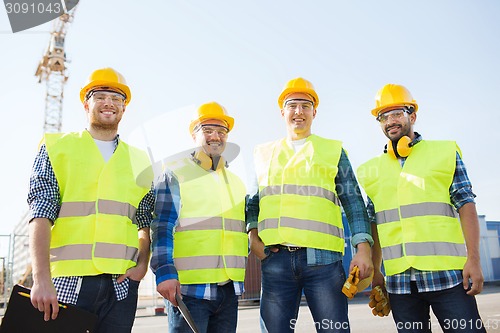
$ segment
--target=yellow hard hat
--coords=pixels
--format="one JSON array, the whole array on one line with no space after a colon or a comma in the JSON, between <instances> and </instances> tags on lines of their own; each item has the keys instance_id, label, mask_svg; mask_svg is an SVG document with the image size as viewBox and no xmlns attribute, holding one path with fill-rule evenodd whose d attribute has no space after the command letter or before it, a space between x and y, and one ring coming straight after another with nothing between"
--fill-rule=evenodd
<instances>
[{"instance_id":1,"label":"yellow hard hat","mask_svg":"<svg viewBox=\"0 0 500 333\"><path fill-rule=\"evenodd\" d=\"M217 119L225 122L229 131L231 131L234 125L234 118L230 117L224 107L216 102L207 102L209 103L202 104L197 110L194 118L191 122L189 126L189 132L193 133L194 128L199 124L205 120L212 119Z\"/></svg>"},{"instance_id":2,"label":"yellow hard hat","mask_svg":"<svg viewBox=\"0 0 500 333\"><path fill-rule=\"evenodd\" d=\"M371 112L376 118L383 109L394 106L413 106L414 110L412 111L415 112L418 110L418 105L414 99L409 91L404 86L395 84L387 84L379 90L375 98L376 106Z\"/></svg>"},{"instance_id":3,"label":"yellow hard hat","mask_svg":"<svg viewBox=\"0 0 500 333\"><path fill-rule=\"evenodd\" d=\"M118 72L112 68L109 67L107 68L98 69L92 72L87 81L87 84L81 89L80 94L80 98L83 103L88 92L98 87L107 87L117 89L125 94L125 106L129 103L131 99L131 93L129 88L124 77Z\"/></svg>"},{"instance_id":4,"label":"yellow hard hat","mask_svg":"<svg viewBox=\"0 0 500 333\"><path fill-rule=\"evenodd\" d=\"M304 93L310 95L313 99L315 109L319 104L319 99L314 87L311 82L305 79L298 77L287 82L282 91L278 99L278 104L281 110L283 108L283 104L287 96L293 93Z\"/></svg>"}]
</instances>

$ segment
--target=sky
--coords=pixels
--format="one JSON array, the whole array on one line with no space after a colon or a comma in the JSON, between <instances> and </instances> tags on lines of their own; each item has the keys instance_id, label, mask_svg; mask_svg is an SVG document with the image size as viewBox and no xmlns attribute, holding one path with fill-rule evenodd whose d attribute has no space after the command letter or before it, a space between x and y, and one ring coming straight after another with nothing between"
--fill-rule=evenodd
<instances>
[{"instance_id":1,"label":"sky","mask_svg":"<svg viewBox=\"0 0 500 333\"><path fill-rule=\"evenodd\" d=\"M488 220L500 221L498 199L500 155L496 153L497 132L500 121L500 106L496 104L500 96L500 2L496 0L353 0L349 1L327 0L264 0L242 1L216 0L151 0L147 1L117 0L81 0L66 36L69 78L64 88L63 131L80 131L86 127L86 119L78 93L93 69L111 66L124 75L133 94L119 129L121 139L141 147L150 146L155 162L193 146L188 131L189 119L198 105L214 100L222 104L235 119L235 126L228 140L240 147L240 154L232 166L252 187L252 151L255 145L284 137L287 132L276 101L286 81L299 76L312 81L321 101L312 128L314 134L342 141L354 168L382 151L387 139L370 113L377 91L387 83L402 84L408 88L419 105L415 129L426 139L456 140L462 151L464 161L476 195L478 213ZM3 114L0 146L2 151L0 199L1 218L0 235L10 234L28 209L26 201L32 164L43 132L46 86L33 75L49 41L52 22L13 34L5 11L0 8L0 106Z\"/></svg>"}]
</instances>

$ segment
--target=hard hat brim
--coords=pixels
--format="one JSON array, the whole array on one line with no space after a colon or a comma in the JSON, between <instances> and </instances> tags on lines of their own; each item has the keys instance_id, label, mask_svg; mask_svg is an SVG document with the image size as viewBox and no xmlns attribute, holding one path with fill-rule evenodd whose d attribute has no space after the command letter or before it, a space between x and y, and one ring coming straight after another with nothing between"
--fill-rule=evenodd
<instances>
[{"instance_id":1,"label":"hard hat brim","mask_svg":"<svg viewBox=\"0 0 500 333\"><path fill-rule=\"evenodd\" d=\"M102 80L97 80L89 83L81 89L80 94L80 99L82 103L85 101L85 97L89 90L100 87L108 87L115 88L121 91L125 94L126 98L125 101L125 105L126 105L130 102L131 98L131 94L130 90L128 86L117 82L113 82Z\"/></svg>"},{"instance_id":2,"label":"hard hat brim","mask_svg":"<svg viewBox=\"0 0 500 333\"><path fill-rule=\"evenodd\" d=\"M412 112L417 112L418 108L418 104L411 102L406 102L404 103L397 103L387 104L377 108L372 109L371 114L376 117L378 117L378 116L382 110L392 107L397 106L401 106L401 107L405 106L410 105L414 107L414 111Z\"/></svg>"},{"instance_id":3,"label":"hard hat brim","mask_svg":"<svg viewBox=\"0 0 500 333\"><path fill-rule=\"evenodd\" d=\"M294 93L302 93L310 95L313 99L315 109L318 107L319 103L319 99L317 94L314 90L305 88L303 89L297 89L296 87L293 87L283 90L278 99L278 104L281 110L282 108L283 110L283 104L287 96Z\"/></svg>"},{"instance_id":4,"label":"hard hat brim","mask_svg":"<svg viewBox=\"0 0 500 333\"><path fill-rule=\"evenodd\" d=\"M192 121L190 124L189 129L189 133L193 133L194 128L199 124L206 120L213 119L215 119L223 121L227 123L227 125L229 132L231 131L234 126L234 118L226 115L220 115L216 116L210 115L209 116L201 117Z\"/></svg>"}]
</instances>

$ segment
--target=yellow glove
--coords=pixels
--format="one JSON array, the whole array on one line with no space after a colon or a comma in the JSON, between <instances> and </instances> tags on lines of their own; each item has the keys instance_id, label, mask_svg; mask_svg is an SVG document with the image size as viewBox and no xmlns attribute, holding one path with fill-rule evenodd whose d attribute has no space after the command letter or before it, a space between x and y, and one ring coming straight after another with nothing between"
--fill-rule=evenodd
<instances>
[{"instance_id":1,"label":"yellow glove","mask_svg":"<svg viewBox=\"0 0 500 333\"><path fill-rule=\"evenodd\" d=\"M349 299L352 299L356 293L362 291L368 287L371 283L373 276L373 270L371 275L361 280L359 278L359 268L356 266L354 266L343 286L342 291Z\"/></svg>"},{"instance_id":2,"label":"yellow glove","mask_svg":"<svg viewBox=\"0 0 500 333\"><path fill-rule=\"evenodd\" d=\"M359 270L357 266L354 266L348 277L345 282L342 288L342 292L350 299L352 299L357 292L358 290L357 285L359 282Z\"/></svg>"},{"instance_id":3,"label":"yellow glove","mask_svg":"<svg viewBox=\"0 0 500 333\"><path fill-rule=\"evenodd\" d=\"M381 288L380 286L376 286L376 287L372 289L369 296L370 300L369 305L372 310L373 315L382 317L384 316L388 316L391 310L388 296L386 291Z\"/></svg>"}]
</instances>

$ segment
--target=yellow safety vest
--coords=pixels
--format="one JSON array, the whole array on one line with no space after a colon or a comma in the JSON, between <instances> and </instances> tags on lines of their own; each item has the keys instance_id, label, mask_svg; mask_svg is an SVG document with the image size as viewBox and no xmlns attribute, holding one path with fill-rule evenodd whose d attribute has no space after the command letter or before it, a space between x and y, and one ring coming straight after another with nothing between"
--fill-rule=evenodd
<instances>
[{"instance_id":1,"label":"yellow safety vest","mask_svg":"<svg viewBox=\"0 0 500 333\"><path fill-rule=\"evenodd\" d=\"M455 142L447 141L422 141L415 145L402 168L399 161L384 153L360 166L357 171L358 180L374 204L379 238L382 250L386 275L392 275L400 273L411 267L424 271L463 269L466 259L466 251L461 226L454 208L451 203L449 189L452 183L456 166L456 153L460 151Z\"/></svg>"},{"instance_id":2,"label":"yellow safety vest","mask_svg":"<svg viewBox=\"0 0 500 333\"><path fill-rule=\"evenodd\" d=\"M179 182L181 203L179 218L174 235L174 263L179 275L180 284L199 284L224 282L229 280L238 281L244 281L246 261L248 250L248 239L245 229L245 204L246 190L245 186L238 176L232 173L223 166L214 171L207 171L189 159L183 159L175 165L169 165Z\"/></svg>"},{"instance_id":3,"label":"yellow safety vest","mask_svg":"<svg viewBox=\"0 0 500 333\"><path fill-rule=\"evenodd\" d=\"M322 138L315 135L310 135L301 149L296 153L287 143L285 139L257 146L254 151L255 167L259 186L260 208L258 220L258 228L259 236L266 245L289 243L301 246L340 252L344 253L344 234L342 222L340 203L336 190L335 178L338 172L338 163L341 155L342 147L341 142Z\"/></svg>"},{"instance_id":4,"label":"yellow safety vest","mask_svg":"<svg viewBox=\"0 0 500 333\"><path fill-rule=\"evenodd\" d=\"M120 141L114 153L107 163L105 162L94 140L87 131L75 133L45 134L45 141L47 152L58 183L61 199L60 212L53 226L50 249L52 277L97 275L102 273L123 274L127 269L136 265L138 253L138 232L135 218L136 210L141 200L149 191L153 178L148 157L144 152Z\"/></svg>"}]
</instances>

